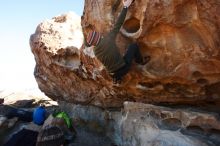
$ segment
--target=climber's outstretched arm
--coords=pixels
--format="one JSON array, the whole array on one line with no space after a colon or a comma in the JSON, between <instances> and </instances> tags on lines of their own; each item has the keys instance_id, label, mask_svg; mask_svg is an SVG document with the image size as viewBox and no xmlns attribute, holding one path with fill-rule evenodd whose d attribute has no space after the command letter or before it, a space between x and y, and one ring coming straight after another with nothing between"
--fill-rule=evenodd
<instances>
[{"instance_id":1,"label":"climber's outstretched arm","mask_svg":"<svg viewBox=\"0 0 220 146\"><path fill-rule=\"evenodd\" d=\"M127 9L131 4L133 0L123 0L123 7L124 5L123 9L118 18L115 25L114 26L111 32L115 35L118 33L121 27L124 22L127 12Z\"/></svg>"}]
</instances>

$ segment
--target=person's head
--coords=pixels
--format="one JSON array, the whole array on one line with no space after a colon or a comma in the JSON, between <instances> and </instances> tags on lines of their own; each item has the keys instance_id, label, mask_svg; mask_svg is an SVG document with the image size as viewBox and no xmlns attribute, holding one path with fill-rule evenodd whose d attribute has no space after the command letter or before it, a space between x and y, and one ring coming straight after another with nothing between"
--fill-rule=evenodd
<instances>
[{"instance_id":1,"label":"person's head","mask_svg":"<svg viewBox=\"0 0 220 146\"><path fill-rule=\"evenodd\" d=\"M45 128L40 131L38 135L37 140L36 146L62 146L64 144L65 140L63 131L57 126L46 126Z\"/></svg>"},{"instance_id":2,"label":"person's head","mask_svg":"<svg viewBox=\"0 0 220 146\"><path fill-rule=\"evenodd\" d=\"M96 46L99 42L101 37L100 33L93 30L94 31L90 31L87 36L86 41L89 46Z\"/></svg>"}]
</instances>

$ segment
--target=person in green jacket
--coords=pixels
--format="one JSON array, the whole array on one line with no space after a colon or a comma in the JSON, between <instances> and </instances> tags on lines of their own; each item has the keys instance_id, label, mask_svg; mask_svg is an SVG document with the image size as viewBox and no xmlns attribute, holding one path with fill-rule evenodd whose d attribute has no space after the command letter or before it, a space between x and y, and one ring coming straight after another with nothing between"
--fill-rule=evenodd
<instances>
[{"instance_id":1,"label":"person in green jacket","mask_svg":"<svg viewBox=\"0 0 220 146\"><path fill-rule=\"evenodd\" d=\"M115 84L119 83L120 85L123 76L127 74L131 66L133 58L134 60L135 58L136 63L143 65L147 63L150 59L150 56L144 57L140 54L139 48L137 44L130 44L124 56L121 55L117 46L115 42L116 37L121 27L124 22L127 12L128 8L131 4L133 0L123 0L123 4L124 6L119 16L117 21L112 30L103 37L101 37L100 33L93 30L89 32L86 39L84 43L86 47L87 46L94 46L93 50L96 57L105 67L108 72L113 79L113 83Z\"/></svg>"}]
</instances>

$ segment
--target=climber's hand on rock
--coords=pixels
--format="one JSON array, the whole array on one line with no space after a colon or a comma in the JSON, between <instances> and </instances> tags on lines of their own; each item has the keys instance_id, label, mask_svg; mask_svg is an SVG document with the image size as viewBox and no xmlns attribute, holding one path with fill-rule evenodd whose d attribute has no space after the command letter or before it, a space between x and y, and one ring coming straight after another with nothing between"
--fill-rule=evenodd
<instances>
[{"instance_id":1,"label":"climber's hand on rock","mask_svg":"<svg viewBox=\"0 0 220 146\"><path fill-rule=\"evenodd\" d=\"M123 3L124 7L129 7L131 4L133 0L123 0Z\"/></svg>"}]
</instances>

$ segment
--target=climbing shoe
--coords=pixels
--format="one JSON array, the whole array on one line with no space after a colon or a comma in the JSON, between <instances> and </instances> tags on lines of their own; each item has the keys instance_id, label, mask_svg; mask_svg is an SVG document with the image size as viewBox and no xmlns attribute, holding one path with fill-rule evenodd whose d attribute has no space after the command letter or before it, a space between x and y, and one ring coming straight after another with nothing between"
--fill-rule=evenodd
<instances>
[{"instance_id":1,"label":"climbing shoe","mask_svg":"<svg viewBox=\"0 0 220 146\"><path fill-rule=\"evenodd\" d=\"M151 57L150 56L147 56L143 57L141 62L138 64L143 65L144 65L148 63L150 61Z\"/></svg>"},{"instance_id":2,"label":"climbing shoe","mask_svg":"<svg viewBox=\"0 0 220 146\"><path fill-rule=\"evenodd\" d=\"M117 85L115 84L121 84L122 80L123 79L119 78L113 77L113 84Z\"/></svg>"}]
</instances>

